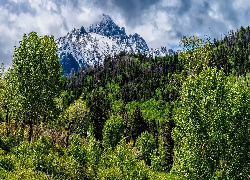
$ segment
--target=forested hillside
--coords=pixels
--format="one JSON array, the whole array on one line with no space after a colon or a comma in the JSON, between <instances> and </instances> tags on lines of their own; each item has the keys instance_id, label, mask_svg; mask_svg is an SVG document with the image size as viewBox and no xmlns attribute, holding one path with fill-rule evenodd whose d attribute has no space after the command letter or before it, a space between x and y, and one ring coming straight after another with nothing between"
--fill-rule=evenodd
<instances>
[{"instance_id":1,"label":"forested hillside","mask_svg":"<svg viewBox=\"0 0 250 180\"><path fill-rule=\"evenodd\" d=\"M250 62L250 27L245 28L241 27L236 33L232 31L221 40L201 39L195 36L189 37L181 37L180 44L186 51L166 57L148 57L142 54L127 54L123 52L112 57L107 55L103 63L85 69L81 68L79 72L72 71L70 75L63 77L53 36L44 36L40 37L32 31L28 36L24 35L19 47L14 49L13 62L13 67L5 73L3 64L0 70L0 179L249 179L250 169Z\"/></svg>"}]
</instances>

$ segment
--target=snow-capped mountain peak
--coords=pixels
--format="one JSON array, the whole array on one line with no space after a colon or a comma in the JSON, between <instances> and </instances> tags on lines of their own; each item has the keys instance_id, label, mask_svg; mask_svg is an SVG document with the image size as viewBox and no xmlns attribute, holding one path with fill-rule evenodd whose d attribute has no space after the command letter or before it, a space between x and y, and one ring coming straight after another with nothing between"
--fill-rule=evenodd
<instances>
[{"instance_id":1,"label":"snow-capped mountain peak","mask_svg":"<svg viewBox=\"0 0 250 180\"><path fill-rule=\"evenodd\" d=\"M104 59L107 55L112 55L117 54L122 51L133 53L139 52L149 54L149 49L145 41L141 36L136 33L132 35L127 36L124 27L121 28L114 23L112 19L108 15L102 14L100 18L102 20L98 23L92 24L86 31L84 27L82 27L79 29L74 29L68 32L66 36L58 38L56 41L58 54L59 54L59 60L61 64L65 74L70 74L72 67L76 73L81 66L90 66L97 63L97 62L102 63ZM165 54L159 52L156 54ZM163 52L161 49L157 51Z\"/></svg>"},{"instance_id":2,"label":"snow-capped mountain peak","mask_svg":"<svg viewBox=\"0 0 250 180\"><path fill-rule=\"evenodd\" d=\"M123 27L121 28L115 24L111 18L107 15L102 14L101 17L101 21L98 23L90 25L90 27L86 30L89 32L91 32L105 36L111 36L116 38L123 37L125 38L127 36L125 32L125 28Z\"/></svg>"}]
</instances>

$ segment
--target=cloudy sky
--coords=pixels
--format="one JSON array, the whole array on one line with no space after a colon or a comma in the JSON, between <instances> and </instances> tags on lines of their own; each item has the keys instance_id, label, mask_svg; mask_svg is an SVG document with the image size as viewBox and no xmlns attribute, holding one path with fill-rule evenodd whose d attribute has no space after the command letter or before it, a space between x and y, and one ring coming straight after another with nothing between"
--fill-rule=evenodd
<instances>
[{"instance_id":1,"label":"cloudy sky","mask_svg":"<svg viewBox=\"0 0 250 180\"><path fill-rule=\"evenodd\" d=\"M195 35L202 38L205 35L209 35L213 38L221 39L221 35L226 34L230 29L235 31L242 26L245 27L250 26L250 0L0 0L0 63L4 63L7 67L11 65L12 57L14 50L14 46L18 46L25 32L27 34L31 31L36 31L40 35L54 35L55 39L64 36L74 28L78 29L83 25L86 29L92 23L99 22L99 15L103 13L109 15L118 26L125 28L127 34L132 34L137 33L145 39L150 48L158 48L162 46L176 50L182 48L178 47L180 39L183 35L188 36Z\"/></svg>"}]
</instances>

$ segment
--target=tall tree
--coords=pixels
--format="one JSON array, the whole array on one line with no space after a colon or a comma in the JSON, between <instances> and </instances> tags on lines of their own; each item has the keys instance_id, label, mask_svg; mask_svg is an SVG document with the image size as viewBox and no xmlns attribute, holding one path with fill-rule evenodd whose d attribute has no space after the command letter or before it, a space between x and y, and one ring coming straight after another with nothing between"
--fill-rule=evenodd
<instances>
[{"instance_id":1,"label":"tall tree","mask_svg":"<svg viewBox=\"0 0 250 180\"><path fill-rule=\"evenodd\" d=\"M250 97L250 93L249 89L244 83L237 81L235 77L226 77L222 70L212 69L208 68L207 70L202 72L194 77L189 77L182 87L183 91L181 100L182 106L178 109L174 118L175 122L175 126L173 136L175 144L174 149L174 161L173 170L178 174L180 179L248 179L250 170L249 162L250 142L250 109L249 105Z\"/></svg>"},{"instance_id":2,"label":"tall tree","mask_svg":"<svg viewBox=\"0 0 250 180\"><path fill-rule=\"evenodd\" d=\"M90 109L90 113L89 115L90 119L93 124L94 128L94 133L97 140L102 141L103 137L102 136L102 131L105 123L109 116L108 107L109 109L109 103L108 101L104 101L104 94L98 90L97 90L93 92L93 99L91 100L91 104L89 108Z\"/></svg>"},{"instance_id":3,"label":"tall tree","mask_svg":"<svg viewBox=\"0 0 250 180\"><path fill-rule=\"evenodd\" d=\"M9 136L10 132L9 126L10 124L10 119L12 118L16 118L21 114L19 114L22 109L21 110L20 99L20 95L17 93L15 84L14 83L16 80L14 75L13 77L13 69L9 69L5 73L3 64L2 64L0 72L1 76L0 77L0 114L2 114L2 118L6 123L6 135Z\"/></svg>"},{"instance_id":4,"label":"tall tree","mask_svg":"<svg viewBox=\"0 0 250 180\"><path fill-rule=\"evenodd\" d=\"M210 60L211 58L211 54L210 45L208 41L206 42L204 42L204 40L195 36L192 36L188 38L185 36L183 36L181 40L179 45L181 46L182 45L184 46L185 52L181 52L179 56L179 58L182 62L184 67L184 70L189 74L193 75L202 71L202 70L207 68Z\"/></svg>"},{"instance_id":5,"label":"tall tree","mask_svg":"<svg viewBox=\"0 0 250 180\"><path fill-rule=\"evenodd\" d=\"M22 97L22 101L21 101L26 119L26 121L29 125L29 142L32 138L33 126L34 123L38 123L38 119L45 121L50 117L53 117L53 111L55 107L55 103L54 99L60 94L63 84L62 71L61 65L59 63L59 58L56 49L56 45L53 36L46 36L39 37L36 32L30 32L27 37L25 33L19 47L15 48L12 63L13 61L13 73L12 73L16 80L15 82L16 88L18 92Z\"/></svg>"},{"instance_id":6,"label":"tall tree","mask_svg":"<svg viewBox=\"0 0 250 180\"><path fill-rule=\"evenodd\" d=\"M138 104L135 106L135 110L133 111L131 119L129 121L129 125L130 133L129 131L130 139L132 139L135 143L136 141L136 140L141 133L149 129L149 125L148 121L143 118L141 110Z\"/></svg>"}]
</instances>

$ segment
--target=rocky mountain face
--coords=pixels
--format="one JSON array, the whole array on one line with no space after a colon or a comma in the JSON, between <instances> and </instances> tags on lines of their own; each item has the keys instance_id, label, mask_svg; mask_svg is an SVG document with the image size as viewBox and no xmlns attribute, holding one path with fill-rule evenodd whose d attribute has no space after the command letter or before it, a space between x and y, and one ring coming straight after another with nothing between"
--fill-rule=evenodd
<instances>
[{"instance_id":1,"label":"rocky mountain face","mask_svg":"<svg viewBox=\"0 0 250 180\"><path fill-rule=\"evenodd\" d=\"M117 54L122 51L131 53L135 53L139 52L144 53L148 55L150 54L154 56L164 56L167 54L172 53L164 48L152 50L150 51L145 40L136 33L133 35L126 35L124 26L121 28L115 24L111 18L107 15L102 14L100 23L93 24L88 28L81 27L80 29L74 29L65 36L59 38L55 41L57 45L57 49L59 56L59 60L62 66L63 70L63 74L70 74L73 68L76 73L81 66L86 67L92 66L98 63L102 63L105 57L104 56Z\"/></svg>"}]
</instances>

